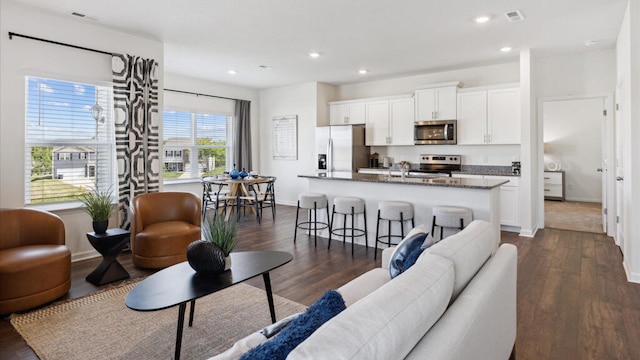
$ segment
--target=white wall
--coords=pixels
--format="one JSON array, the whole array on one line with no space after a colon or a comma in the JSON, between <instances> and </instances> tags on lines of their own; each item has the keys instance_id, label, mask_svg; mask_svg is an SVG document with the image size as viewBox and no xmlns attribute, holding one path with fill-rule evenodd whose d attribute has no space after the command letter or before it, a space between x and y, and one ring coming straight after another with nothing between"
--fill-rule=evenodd
<instances>
[{"instance_id":1,"label":"white wall","mask_svg":"<svg viewBox=\"0 0 640 360\"><path fill-rule=\"evenodd\" d=\"M260 150L261 154L260 173L277 177L276 188L277 203L296 205L298 194L307 190L307 179L297 178L297 174L307 174L315 172L315 129L318 117L318 83L313 82L299 85L260 90ZM286 115L297 115L298 148L297 155L297 160L273 160L272 155L272 118Z\"/></svg>"},{"instance_id":2,"label":"white wall","mask_svg":"<svg viewBox=\"0 0 640 360\"><path fill-rule=\"evenodd\" d=\"M537 58L535 73L538 84L537 93L537 98L566 96L589 95L608 93L615 91L615 73L616 69L615 48L589 51L567 55L544 57Z\"/></svg>"},{"instance_id":3,"label":"white wall","mask_svg":"<svg viewBox=\"0 0 640 360\"><path fill-rule=\"evenodd\" d=\"M163 88L163 46L160 42L130 35L98 26L88 21L74 19L70 16L52 15L4 0L0 4L0 100L0 208L24 207L24 189L25 173L24 162L25 76L30 75L49 77L62 80L95 83L111 83L111 56L20 38L8 39L7 32L13 32L110 52L128 53L158 60L160 65L159 72L159 87ZM78 206L70 209L52 211L62 217L65 224L67 244L70 248L75 259L97 254L86 238L86 232L91 231L91 218ZM115 212L111 221L111 227L117 224ZM160 109L164 98L160 92Z\"/></svg>"}]
</instances>

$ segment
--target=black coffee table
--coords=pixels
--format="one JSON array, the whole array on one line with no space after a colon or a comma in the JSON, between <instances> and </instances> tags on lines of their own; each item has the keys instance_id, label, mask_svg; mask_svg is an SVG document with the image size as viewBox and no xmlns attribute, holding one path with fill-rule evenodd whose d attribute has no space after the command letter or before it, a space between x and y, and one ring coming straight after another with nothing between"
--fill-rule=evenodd
<instances>
[{"instance_id":1,"label":"black coffee table","mask_svg":"<svg viewBox=\"0 0 640 360\"><path fill-rule=\"evenodd\" d=\"M290 253L275 251L251 251L231 253L231 269L217 275L205 275L196 273L187 262L177 264L162 270L148 277L131 290L125 300L126 306L136 311L156 311L179 305L175 355L176 360L180 359L180 353L186 305L190 301L189 326L192 326L196 299L219 291L259 275L263 275L272 323L276 321L269 271L279 267L291 261L293 257Z\"/></svg>"}]
</instances>

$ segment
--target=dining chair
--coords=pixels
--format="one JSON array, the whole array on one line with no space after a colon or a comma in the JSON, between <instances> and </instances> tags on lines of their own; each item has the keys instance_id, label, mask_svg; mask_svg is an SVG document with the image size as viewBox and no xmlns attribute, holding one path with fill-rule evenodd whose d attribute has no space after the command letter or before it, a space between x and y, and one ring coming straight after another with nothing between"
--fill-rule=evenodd
<instances>
[{"instance_id":1,"label":"dining chair","mask_svg":"<svg viewBox=\"0 0 640 360\"><path fill-rule=\"evenodd\" d=\"M275 203L275 182L277 178L274 176L269 176L267 181L258 185L258 194L257 196L260 210L260 214L262 215L263 209L267 206L271 208L273 221L275 221L276 208Z\"/></svg>"},{"instance_id":2,"label":"dining chair","mask_svg":"<svg viewBox=\"0 0 640 360\"><path fill-rule=\"evenodd\" d=\"M205 219L207 209L211 209L214 210L214 215L213 219L215 220L220 210L221 205L223 208L223 216L226 215L228 200L235 200L235 197L229 195L229 188L228 183L209 177L201 178L201 183L203 187L202 204L202 218Z\"/></svg>"}]
</instances>

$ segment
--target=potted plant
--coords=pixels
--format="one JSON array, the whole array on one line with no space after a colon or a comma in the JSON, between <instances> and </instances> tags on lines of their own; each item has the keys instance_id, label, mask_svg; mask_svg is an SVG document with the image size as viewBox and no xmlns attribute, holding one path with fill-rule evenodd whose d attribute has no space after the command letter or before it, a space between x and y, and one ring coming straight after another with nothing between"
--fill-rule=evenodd
<instances>
[{"instance_id":1,"label":"potted plant","mask_svg":"<svg viewBox=\"0 0 640 360\"><path fill-rule=\"evenodd\" d=\"M187 259L192 268L197 272L208 273L218 273L230 269L231 265L231 259L229 255L233 250L237 244L238 238L238 226L236 220L225 221L223 217L218 217L214 220L208 220L203 223L202 230L203 239L192 242L187 249Z\"/></svg>"},{"instance_id":2,"label":"potted plant","mask_svg":"<svg viewBox=\"0 0 640 360\"><path fill-rule=\"evenodd\" d=\"M112 192L111 188L103 191L99 190L96 185L93 190L82 194L79 199L83 204L85 209L91 217L93 221L92 223L95 234L104 234L108 226L109 219L112 212L112 205L111 201L112 197Z\"/></svg>"}]
</instances>

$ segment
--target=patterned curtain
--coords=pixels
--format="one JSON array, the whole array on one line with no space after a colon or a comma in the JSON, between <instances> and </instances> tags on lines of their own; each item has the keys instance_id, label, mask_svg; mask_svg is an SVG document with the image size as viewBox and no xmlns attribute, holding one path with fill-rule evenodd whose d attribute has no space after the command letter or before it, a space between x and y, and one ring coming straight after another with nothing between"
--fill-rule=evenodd
<instances>
[{"instance_id":1,"label":"patterned curtain","mask_svg":"<svg viewBox=\"0 0 640 360\"><path fill-rule=\"evenodd\" d=\"M116 140L116 152L118 171L119 193L119 210L120 228L129 229L130 225L128 216L130 200L137 195L146 193L159 191L161 164L159 149L159 136L160 120L158 108L158 63L152 59L145 59L135 56L119 54L115 54L112 58L112 65L114 89L114 109Z\"/></svg>"}]
</instances>

